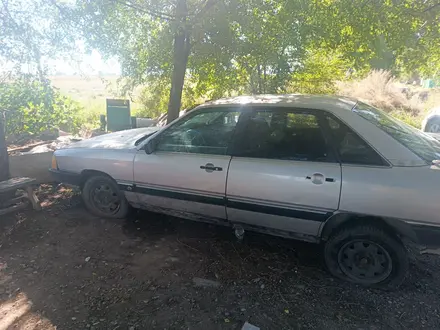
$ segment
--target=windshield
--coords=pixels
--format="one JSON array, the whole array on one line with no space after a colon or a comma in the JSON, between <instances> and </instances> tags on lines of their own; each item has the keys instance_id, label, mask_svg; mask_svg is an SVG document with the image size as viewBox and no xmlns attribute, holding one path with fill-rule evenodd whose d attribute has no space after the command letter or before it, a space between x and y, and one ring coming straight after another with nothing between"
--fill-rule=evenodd
<instances>
[{"instance_id":1,"label":"windshield","mask_svg":"<svg viewBox=\"0 0 440 330\"><path fill-rule=\"evenodd\" d=\"M440 159L440 143L432 137L418 130L413 127L391 117L384 112L369 105L359 102L353 110L362 117L375 125L390 135L417 155L429 163L430 163L434 160Z\"/></svg>"}]
</instances>

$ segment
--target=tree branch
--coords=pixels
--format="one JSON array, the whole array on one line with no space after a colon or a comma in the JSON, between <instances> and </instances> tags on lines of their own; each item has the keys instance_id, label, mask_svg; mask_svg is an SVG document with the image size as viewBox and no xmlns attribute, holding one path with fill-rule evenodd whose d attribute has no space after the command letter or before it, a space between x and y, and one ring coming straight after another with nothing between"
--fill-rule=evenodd
<instances>
[{"instance_id":1,"label":"tree branch","mask_svg":"<svg viewBox=\"0 0 440 330\"><path fill-rule=\"evenodd\" d=\"M440 3L436 3L438 4L435 4L429 7L422 12L425 13L435 8L436 7L440 6Z\"/></svg>"},{"instance_id":2,"label":"tree branch","mask_svg":"<svg viewBox=\"0 0 440 330\"><path fill-rule=\"evenodd\" d=\"M218 1L219 0L206 0L206 2L205 4L199 12L194 15L194 20L193 18L192 24L196 24Z\"/></svg>"},{"instance_id":3,"label":"tree branch","mask_svg":"<svg viewBox=\"0 0 440 330\"><path fill-rule=\"evenodd\" d=\"M166 13L155 11L141 7L132 3L133 2L122 0L112 0L113 2L118 3L125 6L149 15L153 17L169 21L174 21L175 17Z\"/></svg>"}]
</instances>

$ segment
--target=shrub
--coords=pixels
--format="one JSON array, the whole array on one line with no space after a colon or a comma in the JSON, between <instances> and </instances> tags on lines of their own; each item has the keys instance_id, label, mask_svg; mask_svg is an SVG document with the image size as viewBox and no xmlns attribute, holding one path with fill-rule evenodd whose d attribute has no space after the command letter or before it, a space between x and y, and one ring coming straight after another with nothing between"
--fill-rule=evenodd
<instances>
[{"instance_id":1,"label":"shrub","mask_svg":"<svg viewBox=\"0 0 440 330\"><path fill-rule=\"evenodd\" d=\"M46 131L57 128L74 133L78 132L83 122L82 117L83 109L79 104L68 97L62 95L57 91L52 88L48 82L43 82L26 77L12 81L0 83L0 109L9 111L7 113L6 133L7 137L24 135L28 135L36 138Z\"/></svg>"}]
</instances>

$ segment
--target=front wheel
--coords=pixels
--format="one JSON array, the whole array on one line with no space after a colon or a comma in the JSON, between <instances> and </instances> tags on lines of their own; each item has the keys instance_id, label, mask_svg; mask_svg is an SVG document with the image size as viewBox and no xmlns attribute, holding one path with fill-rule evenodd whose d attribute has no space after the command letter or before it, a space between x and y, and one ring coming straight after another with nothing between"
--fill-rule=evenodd
<instances>
[{"instance_id":1,"label":"front wheel","mask_svg":"<svg viewBox=\"0 0 440 330\"><path fill-rule=\"evenodd\" d=\"M122 218L126 217L129 211L129 205L123 193L119 189L116 183L111 178L104 175L97 175L89 178L84 185L82 192L82 198L88 210L96 216L108 218Z\"/></svg>"},{"instance_id":2,"label":"front wheel","mask_svg":"<svg viewBox=\"0 0 440 330\"><path fill-rule=\"evenodd\" d=\"M335 276L344 280L365 286L378 287L389 289L397 288L403 281L407 272L409 263L406 249L399 240L378 227L366 225L360 225L355 227L345 228L332 235L325 245L325 262L330 272Z\"/></svg>"}]
</instances>

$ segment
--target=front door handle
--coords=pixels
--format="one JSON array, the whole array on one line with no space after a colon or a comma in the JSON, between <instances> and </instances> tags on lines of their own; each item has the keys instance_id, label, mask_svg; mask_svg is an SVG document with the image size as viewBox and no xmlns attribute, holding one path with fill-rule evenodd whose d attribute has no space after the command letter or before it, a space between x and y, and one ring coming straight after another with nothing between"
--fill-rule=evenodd
<instances>
[{"instance_id":1,"label":"front door handle","mask_svg":"<svg viewBox=\"0 0 440 330\"><path fill-rule=\"evenodd\" d=\"M325 180L324 175L320 173L315 173L311 176L306 176L306 180L307 179L311 180L313 184L323 184Z\"/></svg>"},{"instance_id":2,"label":"front door handle","mask_svg":"<svg viewBox=\"0 0 440 330\"><path fill-rule=\"evenodd\" d=\"M208 163L205 165L200 166L200 169L204 169L207 172L221 171L223 170L222 167L218 167L211 163Z\"/></svg>"},{"instance_id":3,"label":"front door handle","mask_svg":"<svg viewBox=\"0 0 440 330\"><path fill-rule=\"evenodd\" d=\"M324 175L320 173L315 173L311 176L306 176L306 179L311 180L312 180L312 183L317 184L321 184L325 181L326 182L335 182L335 179L333 178L328 177L324 179Z\"/></svg>"}]
</instances>

